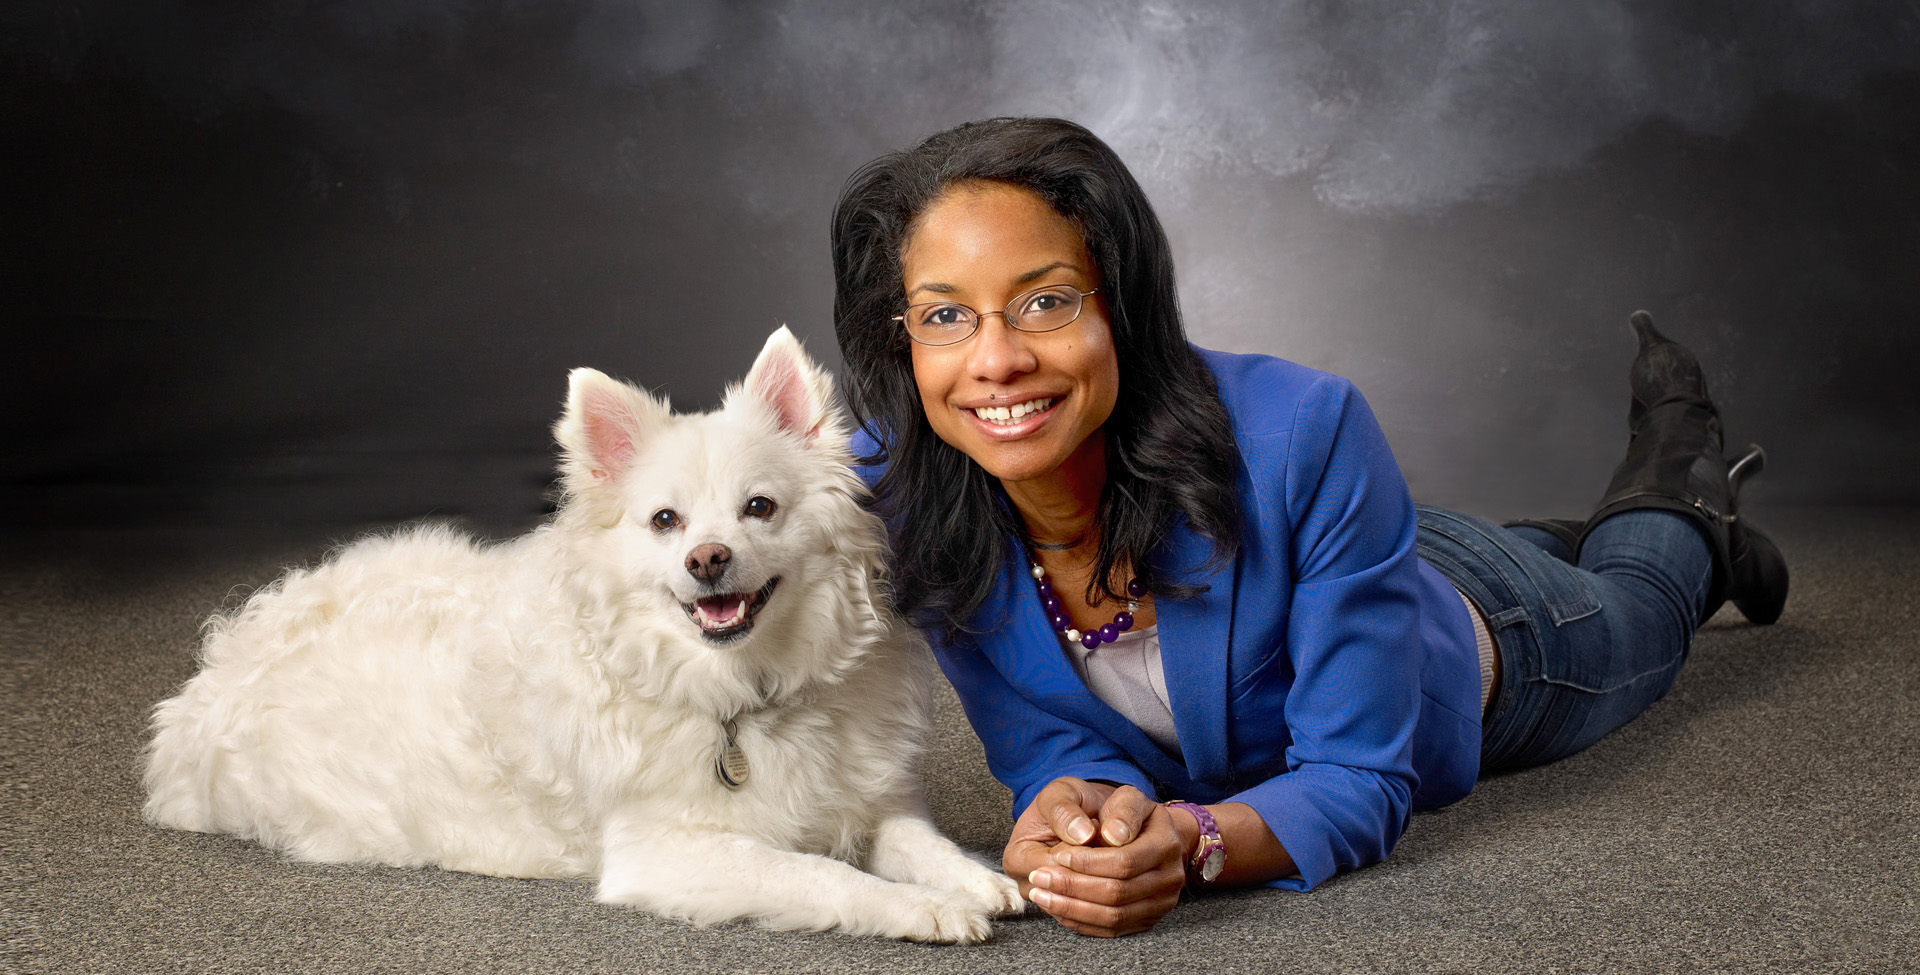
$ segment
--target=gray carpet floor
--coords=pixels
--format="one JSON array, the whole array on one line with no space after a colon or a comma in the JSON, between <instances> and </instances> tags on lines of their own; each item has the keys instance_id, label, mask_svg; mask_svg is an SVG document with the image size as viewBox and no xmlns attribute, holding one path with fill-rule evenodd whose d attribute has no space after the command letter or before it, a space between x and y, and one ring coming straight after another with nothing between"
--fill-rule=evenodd
<instances>
[{"instance_id":1,"label":"gray carpet floor","mask_svg":"<svg viewBox=\"0 0 1920 975\"><path fill-rule=\"evenodd\" d=\"M773 934L745 924L704 929L593 903L587 882L528 882L437 871L301 864L237 839L160 830L141 822L137 761L147 709L188 677L198 624L235 594L323 551L326 537L294 532L144 532L44 535L9 538L0 561L5 822L0 969L57 972L895 972L1600 972L1912 972L1920 936L1920 509L1789 510L1769 522L1796 569L1794 596L1780 625L1757 629L1727 610L1702 632L1676 689L1642 718L1579 757L1491 780L1451 809L1417 816L1390 862L1332 880L1313 893L1235 890L1185 903L1152 933L1112 943L1076 937L1039 915L1002 922L985 946L927 947L830 935ZM941 687L938 731L925 767L935 819L961 843L996 858L1008 815L1006 791L991 780L949 690Z\"/></svg>"}]
</instances>

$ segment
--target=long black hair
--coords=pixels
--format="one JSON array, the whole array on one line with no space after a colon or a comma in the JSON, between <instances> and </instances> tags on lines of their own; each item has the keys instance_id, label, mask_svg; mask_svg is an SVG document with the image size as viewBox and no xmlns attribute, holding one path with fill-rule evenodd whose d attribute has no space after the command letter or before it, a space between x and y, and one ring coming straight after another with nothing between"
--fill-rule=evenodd
<instances>
[{"instance_id":1,"label":"long black hair","mask_svg":"<svg viewBox=\"0 0 1920 975\"><path fill-rule=\"evenodd\" d=\"M1007 537L1032 541L993 477L934 433L924 414L911 367L909 337L893 317L905 309L902 250L920 215L949 187L982 180L1022 187L1037 194L1078 229L1097 269L1119 364L1119 398L1105 426L1107 480L1097 507L1098 556L1087 600L1124 599L1112 583L1114 566L1123 562L1156 597L1183 598L1200 590L1179 580L1158 578L1151 561L1177 516L1214 543L1214 559L1228 559L1237 549L1241 516L1235 487L1237 449L1211 373L1186 338L1178 309L1170 244L1141 188L1112 149L1080 124L1054 118L998 118L968 123L937 134L912 149L882 156L851 175L836 206L830 234L835 275L834 329L847 367L846 399L858 423L876 434L887 470L875 486L874 507L895 527L894 582L897 606L921 622L963 631L991 593L1008 556Z\"/></svg>"}]
</instances>

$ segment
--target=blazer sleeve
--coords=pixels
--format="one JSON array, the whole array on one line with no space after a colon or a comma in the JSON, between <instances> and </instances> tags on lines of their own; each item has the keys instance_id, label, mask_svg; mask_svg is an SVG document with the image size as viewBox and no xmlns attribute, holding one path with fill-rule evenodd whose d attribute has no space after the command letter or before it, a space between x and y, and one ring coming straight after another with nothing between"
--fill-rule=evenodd
<instances>
[{"instance_id":1,"label":"blazer sleeve","mask_svg":"<svg viewBox=\"0 0 1920 975\"><path fill-rule=\"evenodd\" d=\"M982 742L990 772L1013 792L1012 814L1017 818L1050 781L1067 776L1132 785L1151 797L1156 791L1150 777L1131 761L1121 747L1094 730L1042 709L1006 680L990 659L963 635L951 643L929 634L939 665L955 689L973 729Z\"/></svg>"},{"instance_id":2,"label":"blazer sleeve","mask_svg":"<svg viewBox=\"0 0 1920 975\"><path fill-rule=\"evenodd\" d=\"M1285 772L1230 798L1255 808L1297 865L1299 873L1274 885L1308 890L1334 874L1385 859L1407 824L1417 779L1412 763L1414 734L1420 709L1420 597L1414 511L1403 477L1372 412L1358 391L1344 379L1325 375L1299 399L1281 470L1250 471L1258 504L1283 504L1288 516L1292 587L1284 643L1295 676L1286 692L1284 714L1291 741L1285 753Z\"/></svg>"}]
</instances>

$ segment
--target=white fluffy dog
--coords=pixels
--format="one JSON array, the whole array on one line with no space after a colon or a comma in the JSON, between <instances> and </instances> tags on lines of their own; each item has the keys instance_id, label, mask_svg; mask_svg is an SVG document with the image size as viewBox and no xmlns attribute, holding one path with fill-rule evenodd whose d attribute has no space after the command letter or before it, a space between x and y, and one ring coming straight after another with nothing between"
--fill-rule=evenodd
<instances>
[{"instance_id":1,"label":"white fluffy dog","mask_svg":"<svg viewBox=\"0 0 1920 975\"><path fill-rule=\"evenodd\" d=\"M747 917L777 929L825 930L938 942L975 942L989 935L989 916L1021 910L1016 883L965 855L930 824L913 766L929 714L925 644L891 612L883 590L884 528L863 508L831 382L783 327L771 336L744 383L713 413L679 416L645 393L585 368L571 373L569 403L558 426L566 501L550 524L508 544L484 548L446 528L420 528L358 542L312 571L295 571L208 626L200 673L157 709L145 777L148 818L164 826L245 836L308 860L420 865L515 877L598 877L598 899L704 923Z\"/></svg>"}]
</instances>

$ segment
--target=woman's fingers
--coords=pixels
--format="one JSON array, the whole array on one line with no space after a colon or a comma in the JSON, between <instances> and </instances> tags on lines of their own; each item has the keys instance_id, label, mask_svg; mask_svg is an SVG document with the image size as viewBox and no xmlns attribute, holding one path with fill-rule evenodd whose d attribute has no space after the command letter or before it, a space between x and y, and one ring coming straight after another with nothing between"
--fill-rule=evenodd
<instances>
[{"instance_id":1,"label":"woman's fingers","mask_svg":"<svg viewBox=\"0 0 1920 975\"><path fill-rule=\"evenodd\" d=\"M1030 874L1036 869L1052 864L1051 850L1060 845L1064 837L1080 836L1090 840L1096 828L1090 817L1099 811L1114 787L1101 783L1091 783L1075 778L1060 778L1047 785L1016 821L1003 852L1002 866L1007 875L1021 882L1023 896L1027 891Z\"/></svg>"},{"instance_id":2,"label":"woman's fingers","mask_svg":"<svg viewBox=\"0 0 1920 975\"><path fill-rule=\"evenodd\" d=\"M1036 869L1051 863L1050 850L1061 842L1051 824L1042 817L1037 800L1017 818L1003 852L1002 867L1008 876L1020 882L1024 897L1028 876Z\"/></svg>"},{"instance_id":3,"label":"woman's fingers","mask_svg":"<svg viewBox=\"0 0 1920 975\"><path fill-rule=\"evenodd\" d=\"M1110 937L1146 931L1175 906L1185 881L1184 850L1168 811L1135 788L1063 778L1047 784L1018 819L1002 858L1007 873L1021 882L1022 893L1069 929L1086 935Z\"/></svg>"},{"instance_id":4,"label":"woman's fingers","mask_svg":"<svg viewBox=\"0 0 1920 975\"><path fill-rule=\"evenodd\" d=\"M1049 849L1050 862L1073 872L1095 877L1122 879L1139 876L1159 868L1180 865L1177 849L1156 844L1149 837L1123 847L1079 847L1057 845Z\"/></svg>"},{"instance_id":5,"label":"woman's fingers","mask_svg":"<svg viewBox=\"0 0 1920 975\"><path fill-rule=\"evenodd\" d=\"M1184 877L1185 847L1168 810L1157 803L1149 803L1135 839L1121 846L1095 847L1056 845L1049 851L1053 862L1075 872L1092 876L1124 879L1157 870L1172 871Z\"/></svg>"},{"instance_id":6,"label":"woman's fingers","mask_svg":"<svg viewBox=\"0 0 1920 975\"><path fill-rule=\"evenodd\" d=\"M1143 877L1127 881L1087 877L1057 868L1047 868L1035 872L1034 879L1045 884L1036 883L1029 895L1033 902L1069 929L1092 936L1114 937L1147 930L1178 903L1179 883L1167 884L1163 878Z\"/></svg>"},{"instance_id":7,"label":"woman's fingers","mask_svg":"<svg viewBox=\"0 0 1920 975\"><path fill-rule=\"evenodd\" d=\"M1159 804L1133 786L1123 784L1107 796L1098 813L1100 836L1106 845L1114 847L1124 846L1140 835L1148 819Z\"/></svg>"},{"instance_id":8,"label":"woman's fingers","mask_svg":"<svg viewBox=\"0 0 1920 975\"><path fill-rule=\"evenodd\" d=\"M1082 873L1051 863L1032 870L1028 878L1034 887L1080 901L1109 906L1119 906L1154 897L1169 888L1176 894L1184 882L1183 871L1170 870L1163 865L1154 869L1124 877L1111 877Z\"/></svg>"},{"instance_id":9,"label":"woman's fingers","mask_svg":"<svg viewBox=\"0 0 1920 975\"><path fill-rule=\"evenodd\" d=\"M1022 897L1028 896L1031 877L1036 871L1052 864L1050 853L1052 846L1046 843L1030 840L1015 840L1007 845L1003 851L1002 866L1005 873L1019 883Z\"/></svg>"},{"instance_id":10,"label":"woman's fingers","mask_svg":"<svg viewBox=\"0 0 1920 975\"><path fill-rule=\"evenodd\" d=\"M1177 904L1179 893L1185 883L1184 854L1179 836L1164 808L1155 805L1142 820L1139 837L1120 847L1090 847L1056 844L1047 851L1050 863L1028 874L1030 900L1071 929L1091 936L1118 936L1148 929ZM1111 814L1134 815L1133 810L1116 807Z\"/></svg>"},{"instance_id":11,"label":"woman's fingers","mask_svg":"<svg viewBox=\"0 0 1920 975\"><path fill-rule=\"evenodd\" d=\"M1093 819L1101 810L1105 801L1114 790L1112 786L1064 776L1048 784L1036 797L1029 811L1037 811L1041 820L1051 827L1055 836L1071 844L1084 845L1094 838L1097 828Z\"/></svg>"}]
</instances>

